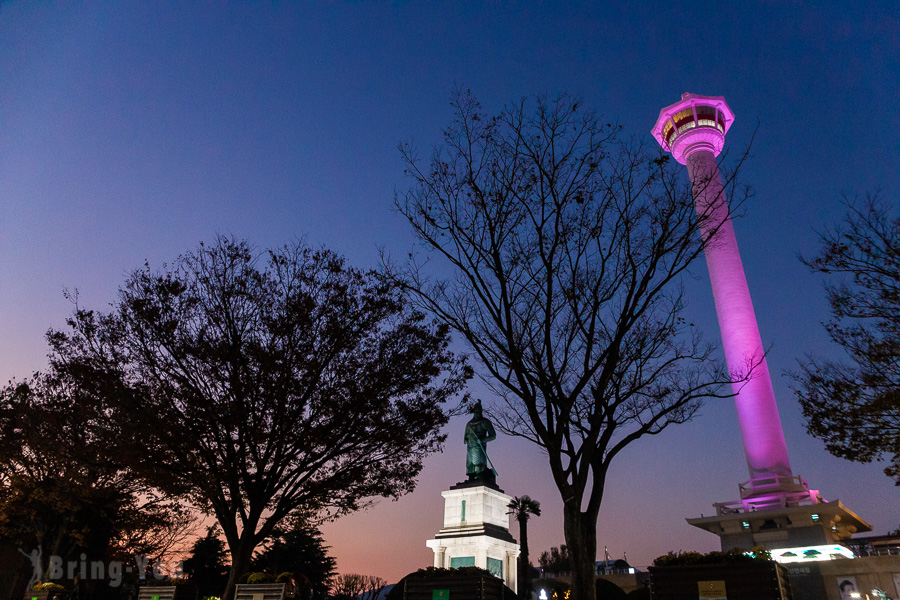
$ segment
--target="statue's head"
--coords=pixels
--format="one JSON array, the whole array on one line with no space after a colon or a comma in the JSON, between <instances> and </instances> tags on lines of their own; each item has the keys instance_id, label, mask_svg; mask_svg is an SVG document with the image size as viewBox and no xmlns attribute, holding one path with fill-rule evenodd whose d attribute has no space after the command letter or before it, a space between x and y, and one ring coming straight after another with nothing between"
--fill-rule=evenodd
<instances>
[{"instance_id":1,"label":"statue's head","mask_svg":"<svg viewBox=\"0 0 900 600\"><path fill-rule=\"evenodd\" d=\"M470 412L472 412L475 418L481 418L483 415L482 405L480 400L476 400L474 404L471 407Z\"/></svg>"}]
</instances>

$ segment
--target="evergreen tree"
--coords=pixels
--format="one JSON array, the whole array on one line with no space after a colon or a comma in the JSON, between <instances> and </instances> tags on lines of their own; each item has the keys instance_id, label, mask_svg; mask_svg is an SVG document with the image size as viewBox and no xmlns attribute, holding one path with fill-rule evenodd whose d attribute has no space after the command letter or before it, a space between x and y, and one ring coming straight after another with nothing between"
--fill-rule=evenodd
<instances>
[{"instance_id":1,"label":"evergreen tree","mask_svg":"<svg viewBox=\"0 0 900 600\"><path fill-rule=\"evenodd\" d=\"M316 600L327 597L331 578L335 574L336 560L328 554L329 547L325 545L321 532L315 528L297 521L290 528L278 529L265 547L255 558L253 564L255 570L277 575L286 572L293 573L301 589L306 586L311 595L301 593L300 598L310 597Z\"/></svg>"},{"instance_id":2,"label":"evergreen tree","mask_svg":"<svg viewBox=\"0 0 900 600\"><path fill-rule=\"evenodd\" d=\"M209 526L205 536L197 539L192 548L190 558L184 561L184 573L197 587L201 598L211 597L220 597L224 592L228 576L227 554L224 541L218 536L218 529L214 526Z\"/></svg>"}]
</instances>

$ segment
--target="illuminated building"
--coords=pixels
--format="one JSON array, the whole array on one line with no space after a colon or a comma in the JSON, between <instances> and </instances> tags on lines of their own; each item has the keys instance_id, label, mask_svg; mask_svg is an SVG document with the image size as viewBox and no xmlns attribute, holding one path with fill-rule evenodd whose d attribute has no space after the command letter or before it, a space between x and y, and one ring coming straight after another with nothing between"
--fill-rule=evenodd
<instances>
[{"instance_id":1,"label":"illuminated building","mask_svg":"<svg viewBox=\"0 0 900 600\"><path fill-rule=\"evenodd\" d=\"M434 551L434 567L455 568L466 566L476 566L487 570L504 581L510 589L517 592L517 559L521 550L509 531L509 503L513 498L505 493L492 481L464 481L441 493L445 500L443 526L434 539L428 540L425 544Z\"/></svg>"},{"instance_id":2,"label":"illuminated building","mask_svg":"<svg viewBox=\"0 0 900 600\"><path fill-rule=\"evenodd\" d=\"M723 148L725 137L734 120L734 114L722 98L685 93L679 102L662 109L652 133L658 143L680 163L687 166L702 234L706 243L705 252L727 365L735 380L732 386L750 478L739 486L740 500L715 503L716 516L687 519L690 524L720 536L723 550L739 547L747 549L761 545L773 550L778 549L812 558L829 558L820 548L833 546L857 532L871 531L871 526L838 501L825 502L816 490L810 490L806 482L792 473L770 376L716 158Z\"/></svg>"}]
</instances>

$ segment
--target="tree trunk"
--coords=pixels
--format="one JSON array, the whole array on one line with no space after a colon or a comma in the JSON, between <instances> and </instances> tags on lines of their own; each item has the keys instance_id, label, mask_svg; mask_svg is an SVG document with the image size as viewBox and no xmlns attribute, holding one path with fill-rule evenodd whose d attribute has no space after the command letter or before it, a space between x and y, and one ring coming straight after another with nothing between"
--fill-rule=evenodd
<instances>
[{"instance_id":1,"label":"tree trunk","mask_svg":"<svg viewBox=\"0 0 900 600\"><path fill-rule=\"evenodd\" d=\"M63 541L66 536L66 532L67 528L65 522L59 528L55 537L52 542L46 549L42 547L45 541L43 534L38 540L38 547L43 553L44 572L41 581L44 582L49 581L50 567L50 560L52 556L59 556L62 558L67 558L69 553L63 553L62 550Z\"/></svg>"},{"instance_id":2,"label":"tree trunk","mask_svg":"<svg viewBox=\"0 0 900 600\"><path fill-rule=\"evenodd\" d=\"M251 534L245 532L239 541L237 549L231 552L231 567L229 573L228 581L223 595L221 600L233 600L235 595L235 586L239 577L249 569L254 547L250 539Z\"/></svg>"},{"instance_id":3,"label":"tree trunk","mask_svg":"<svg viewBox=\"0 0 900 600\"><path fill-rule=\"evenodd\" d=\"M566 503L564 507L564 533L570 557L570 563L572 574L572 600L595 600L595 570L597 535L596 536L597 518L596 511L586 513L582 512L578 506Z\"/></svg>"},{"instance_id":4,"label":"tree trunk","mask_svg":"<svg viewBox=\"0 0 900 600\"><path fill-rule=\"evenodd\" d=\"M526 514L526 518L519 518L519 525L521 541L521 552L518 561L518 597L522 600L526 599L530 590L530 578L529 555L527 532L527 523L528 519Z\"/></svg>"}]
</instances>

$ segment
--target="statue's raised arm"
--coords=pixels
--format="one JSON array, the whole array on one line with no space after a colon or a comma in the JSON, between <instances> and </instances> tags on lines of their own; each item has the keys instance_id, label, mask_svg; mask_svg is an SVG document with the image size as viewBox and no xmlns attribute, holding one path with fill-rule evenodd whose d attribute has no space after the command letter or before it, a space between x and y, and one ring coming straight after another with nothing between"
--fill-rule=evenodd
<instances>
[{"instance_id":1,"label":"statue's raised arm","mask_svg":"<svg viewBox=\"0 0 900 600\"><path fill-rule=\"evenodd\" d=\"M467 448L467 458L466 465L468 480L494 481L496 473L492 467L486 451L487 443L496 439L496 433L493 425L488 419L484 417L480 400L472 407L473 417L466 425L464 438Z\"/></svg>"}]
</instances>

